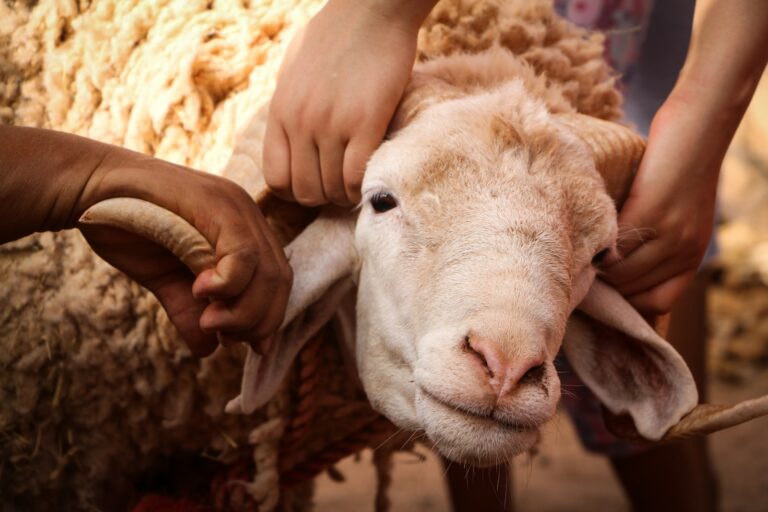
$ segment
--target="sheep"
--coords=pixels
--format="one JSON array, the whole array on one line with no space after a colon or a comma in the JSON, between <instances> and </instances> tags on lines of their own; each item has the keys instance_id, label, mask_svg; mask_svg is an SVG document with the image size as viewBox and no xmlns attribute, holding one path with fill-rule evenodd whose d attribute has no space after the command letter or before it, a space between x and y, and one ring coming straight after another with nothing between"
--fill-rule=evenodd
<instances>
[{"instance_id":1,"label":"sheep","mask_svg":"<svg viewBox=\"0 0 768 512\"><path fill-rule=\"evenodd\" d=\"M203 363L191 360L153 298L92 256L75 233L39 235L4 248L1 267L4 284L3 346L13 348L4 355L2 416L3 460L13 460L12 468L3 470L3 492L22 506L44 508L53 503L101 504L106 490L123 500L140 470L164 454L210 451L229 464L253 444L256 448L256 481L249 489L265 510L276 507L277 493L274 452L289 399L280 378L309 332L318 326L299 321L289 328L306 330L283 346L288 352L268 354L265 362L250 354L240 397L229 408L250 415L223 415L224 401L237 393L243 351L220 351ZM222 60L208 39L203 15L195 12L190 25L176 24L168 37L182 37L180 25L201 36L208 59L183 60L171 87L154 96L145 92L126 110L126 97L136 93L135 76L147 77L147 87L163 87L166 71L150 65L152 54L166 47L141 16L152 16L161 27L172 21L148 7L124 25L135 31L136 54L124 49L118 60L77 66L80 72L111 68L142 70L115 78L98 74L87 79L61 68L70 48L85 51L89 44L77 34L108 19L115 6L105 6L89 22L68 13L58 32L44 40L50 63L32 61L45 72L21 83L29 94L17 95L10 86L12 106L28 123L71 130L200 167L210 164L232 144L226 140L236 125L249 124L224 173L256 195L264 192L258 165L261 119L246 123L271 86L259 84L237 93L243 75L261 79L276 66L273 57L263 69L256 66L259 56L248 52L234 69L215 65ZM526 99L524 107L540 121L562 113L557 131L591 171L568 177L601 187L586 145L567 128L575 111L614 121L620 116L619 100L609 68L600 60L600 41L554 17L547 3L446 2L435 9L420 35L420 58L485 51L497 44L513 51L517 58L494 49L485 55L523 73L523 83L505 85ZM457 91L450 75L433 81L437 60L417 69L428 83L419 88L419 72L399 111L389 147L404 143L419 124L452 101L484 96L483 91ZM374 307L358 323L357 352L361 374L373 402L395 421L410 428L422 421L409 415L410 407L389 403L396 394L386 376L375 375L368 362L393 352L372 334L392 326L376 323ZM361 262L359 289L371 291L373 258L359 259L358 251L325 253L344 279L332 284L328 267L315 275L315 286L293 300L296 313L334 284L334 295L322 297L320 317L326 317L342 299L351 271ZM315 235L321 242L331 228L336 249L350 248L352 216L328 211L289 248L294 266L311 272L318 260L297 258ZM305 214L259 194L272 222L287 241L307 220ZM453 446L461 432L441 431L439 417L430 435L448 456L483 464L490 460L471 443L463 453ZM215 12L213 25L227 42L244 36L236 16ZM99 87L98 94L86 87L69 105L70 90L48 103L42 83L57 91L63 82L74 89L76 83ZM507 455L526 448L534 436L527 430L513 440L499 438ZM32 12L26 29L42 26L56 14L47 4ZM502 118L493 124L502 140L528 133ZM693 401L689 388L682 405L664 418L671 424ZM382 173L382 152L371 162L370 178ZM685 370L663 344L660 349L684 378ZM111 215L96 208L89 213L92 223ZM607 218L614 213L605 194L599 201ZM618 198L624 181L619 175L611 189ZM562 313L551 335L553 340L566 321ZM424 205L448 204L438 193ZM314 282L301 271L296 284ZM364 240L363 225L358 222L358 244ZM368 201L361 214L374 218ZM253 12L240 10L244 19L253 20ZM550 379L550 403L554 400L554 379ZM313 8L303 5L300 11L307 17ZM227 91L236 96L234 101L222 100ZM93 100L105 97L108 109ZM474 420L460 417L457 426ZM583 260L588 249L584 246L578 257ZM382 368L398 368L389 361Z\"/></svg>"},{"instance_id":2,"label":"sheep","mask_svg":"<svg viewBox=\"0 0 768 512\"><path fill-rule=\"evenodd\" d=\"M372 406L407 432L425 432L434 447L450 460L477 465L497 464L534 447L541 426L552 418L561 392L553 361L562 346L577 373L614 415L630 417L634 436L652 441L717 430L768 413L768 397L731 409L700 408L690 417L699 400L694 381L684 361L620 295L596 277L600 258L616 248L616 202L622 203L645 143L628 128L575 113L559 92L507 50L494 46L480 53L437 58L414 68L413 79L394 118L391 136L370 158L363 184L363 204L360 212L342 214L331 207L286 248L298 282L289 302L283 339L262 357L249 350L241 395L227 406L233 412L250 413L269 399L304 339L297 330L318 328L338 306L344 281L357 283L355 352L360 376ZM188 249L152 236L185 227L181 241L196 235L191 226L178 223L168 211L136 216L133 205L151 206L137 199L113 199L92 207L80 221L89 224L105 224L130 229L165 244L186 261ZM189 261L195 273L211 266L213 251L207 247L208 261ZM304 323L296 314L314 305L311 323ZM206 243L197 233L196 249Z\"/></svg>"}]
</instances>

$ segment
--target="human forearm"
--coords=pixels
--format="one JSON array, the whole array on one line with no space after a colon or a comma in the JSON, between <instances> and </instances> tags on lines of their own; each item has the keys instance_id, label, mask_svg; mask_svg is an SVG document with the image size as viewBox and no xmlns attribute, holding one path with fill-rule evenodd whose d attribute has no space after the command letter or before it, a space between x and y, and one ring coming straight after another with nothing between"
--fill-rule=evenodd
<instances>
[{"instance_id":1,"label":"human forearm","mask_svg":"<svg viewBox=\"0 0 768 512\"><path fill-rule=\"evenodd\" d=\"M256 204L242 188L230 181L121 148L68 134L46 130L0 126L0 219L0 244L34 232L72 228L86 209L98 202L114 197L130 197L147 200L174 212L195 227L215 249L216 267L204 270L195 279L176 257L151 242L121 230L99 225L79 226L88 243L100 256L150 290L156 295L195 354L205 355L215 348L217 335L234 340L258 340L269 336L280 326L291 285L291 272L280 245L269 229Z\"/></svg>"},{"instance_id":2,"label":"human forearm","mask_svg":"<svg viewBox=\"0 0 768 512\"><path fill-rule=\"evenodd\" d=\"M686 102L706 116L713 127L719 124L724 128L735 128L747 107L768 60L768 2L751 0L698 0L695 11L691 41L685 64L671 98Z\"/></svg>"},{"instance_id":3,"label":"human forearm","mask_svg":"<svg viewBox=\"0 0 768 512\"><path fill-rule=\"evenodd\" d=\"M437 2L436 0L330 0L328 4L335 4L348 12L355 9L375 19L401 26L414 32L418 30L421 24Z\"/></svg>"},{"instance_id":4,"label":"human forearm","mask_svg":"<svg viewBox=\"0 0 768 512\"><path fill-rule=\"evenodd\" d=\"M74 227L81 214L91 205L108 197L127 196L150 200L187 218L195 218L189 206L194 200L178 202L176 196L167 192L184 190L186 195L194 195L200 200L205 200L207 194L217 193L216 188L235 189L234 184L218 183L206 186L215 178L177 165L121 148L70 134L48 130L0 125L0 216L10 220L0 224L0 244L37 231L52 231ZM189 175L196 174L196 180Z\"/></svg>"},{"instance_id":5,"label":"human forearm","mask_svg":"<svg viewBox=\"0 0 768 512\"><path fill-rule=\"evenodd\" d=\"M0 212L3 218L9 220L0 224L0 242L6 242L36 231L56 230L71 226L74 207L100 163L107 155L109 146L71 135L52 131L0 125Z\"/></svg>"},{"instance_id":6,"label":"human forearm","mask_svg":"<svg viewBox=\"0 0 768 512\"><path fill-rule=\"evenodd\" d=\"M606 278L639 309L651 313L666 313L696 273L711 235L718 176L723 158L765 67L768 56L768 2L748 0L698 0L688 56L675 88L656 115L651 126L647 148L628 198L619 216L620 225L629 228L619 244L620 258L608 262L604 270Z\"/></svg>"}]
</instances>

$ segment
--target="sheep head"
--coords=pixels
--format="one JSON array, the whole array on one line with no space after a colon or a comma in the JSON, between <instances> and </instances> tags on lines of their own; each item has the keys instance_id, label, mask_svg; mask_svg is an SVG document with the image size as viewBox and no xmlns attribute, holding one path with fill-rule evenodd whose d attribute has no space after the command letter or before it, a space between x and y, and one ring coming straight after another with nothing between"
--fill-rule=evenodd
<instances>
[{"instance_id":1,"label":"sheep head","mask_svg":"<svg viewBox=\"0 0 768 512\"><path fill-rule=\"evenodd\" d=\"M617 231L615 206L596 167L594 150L574 131L574 124L590 122L577 115L551 115L544 104L529 95L521 81L515 79L487 93L452 95L444 84L445 100L418 107L420 111L371 157L363 184L363 204L356 226L356 247L360 258L357 348L360 373L371 403L401 427L424 431L447 457L480 464L493 463L528 449L538 438L538 429L554 415L561 389L553 361L560 349L569 316L595 277L597 260L614 249ZM622 134L629 130L618 126L612 131ZM622 187L628 182L625 165Z\"/></svg>"},{"instance_id":2,"label":"sheep head","mask_svg":"<svg viewBox=\"0 0 768 512\"><path fill-rule=\"evenodd\" d=\"M596 278L600 259L616 247L616 205L624 199L643 148L642 140L624 127L552 108L522 80L494 73L489 78L462 84L437 76L417 75L395 118L391 135L371 157L363 183L363 204L358 214L325 213L286 248L296 277L282 336L263 359L251 352L246 363L243 391L231 409L247 413L270 398L304 340L328 318L353 277L358 283L356 354L361 379L372 405L403 429L425 432L438 450L451 459L480 465L493 464L529 449L538 439L540 427L553 416L561 389L553 361L562 344L572 366L612 414L632 420L621 424L627 435L655 441L723 428L768 412L766 399L745 407L710 410L682 418L696 406L697 395L691 374L680 357L619 294ZM141 220L131 204L94 206L82 222L114 224L160 241L181 257L196 255L190 265L208 265L197 249L206 241L193 238L188 225L180 233L157 225L167 214Z\"/></svg>"}]
</instances>

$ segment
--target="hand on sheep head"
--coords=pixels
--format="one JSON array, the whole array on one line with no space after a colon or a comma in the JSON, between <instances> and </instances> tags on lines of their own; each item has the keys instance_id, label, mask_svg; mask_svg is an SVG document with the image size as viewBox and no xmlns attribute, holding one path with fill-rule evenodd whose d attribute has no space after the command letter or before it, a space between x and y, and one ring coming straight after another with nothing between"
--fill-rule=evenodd
<instances>
[{"instance_id":1,"label":"hand on sheep head","mask_svg":"<svg viewBox=\"0 0 768 512\"><path fill-rule=\"evenodd\" d=\"M619 216L620 232L618 246L619 257L605 263L605 278L640 311L650 314L666 314L694 277L703 258L713 231L717 185L720 166L738 121L704 113L680 96L672 95L656 115L651 126L647 148L628 198Z\"/></svg>"},{"instance_id":2,"label":"hand on sheep head","mask_svg":"<svg viewBox=\"0 0 768 512\"><path fill-rule=\"evenodd\" d=\"M430 0L359 2L355 0L331 0L292 41L282 64L270 109L264 144L264 175L267 183L278 196L309 206L331 203L346 207L360 201L360 187L366 162L381 142L408 80L414 62L418 28L435 2Z\"/></svg>"},{"instance_id":3,"label":"hand on sheep head","mask_svg":"<svg viewBox=\"0 0 768 512\"><path fill-rule=\"evenodd\" d=\"M0 228L0 243L38 231L73 228L83 212L96 203L114 197L133 197L151 201L174 212L191 224L216 248L215 267L201 273L197 278L169 251L141 237L112 227L79 224L88 242L100 256L154 293L195 355L204 356L215 350L217 340L234 341L265 339L278 329L282 321L292 282L292 274L280 244L273 236L256 204L244 190L230 181L130 151L72 135L52 131L0 126L0 162L3 172L0 181L0 197L11 198L0 206L7 214L4 218L13 220Z\"/></svg>"},{"instance_id":4,"label":"hand on sheep head","mask_svg":"<svg viewBox=\"0 0 768 512\"><path fill-rule=\"evenodd\" d=\"M705 252L712 231L716 190L720 166L735 131L747 107L768 60L768 3L745 0L722 2L715 0L700 0L696 5L691 42L685 64L674 90L654 118L646 151L631 192L619 216L621 232L618 249L622 257L606 264L606 277L639 310L649 313L663 313L669 310L695 274Z\"/></svg>"}]
</instances>

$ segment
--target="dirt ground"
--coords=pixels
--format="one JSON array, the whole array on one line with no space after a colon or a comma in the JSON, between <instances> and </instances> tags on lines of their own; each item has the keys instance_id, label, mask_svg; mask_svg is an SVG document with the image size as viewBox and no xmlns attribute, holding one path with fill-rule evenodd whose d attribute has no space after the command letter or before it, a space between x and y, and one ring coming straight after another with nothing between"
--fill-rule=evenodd
<instances>
[{"instance_id":1,"label":"dirt ground","mask_svg":"<svg viewBox=\"0 0 768 512\"><path fill-rule=\"evenodd\" d=\"M514 485L517 510L535 512L628 511L628 505L606 459L589 454L582 449L568 418L560 412L544 433L539 455L534 457L520 456L514 462ZM723 512L755 512L768 510L768 417L745 425L711 436L714 463L720 479ZM411 454L397 454L390 496L394 512L428 512L449 510L447 491L442 477L443 469L436 457L423 446L418 450L428 457L423 462ZM369 451L360 460L347 459L338 466L347 481L339 484L324 475L317 480L316 499L316 512L361 512L373 509L374 473ZM737 385L720 382L713 383L709 390L714 403L730 403L768 393L768 371L758 372L748 381Z\"/></svg>"}]
</instances>

